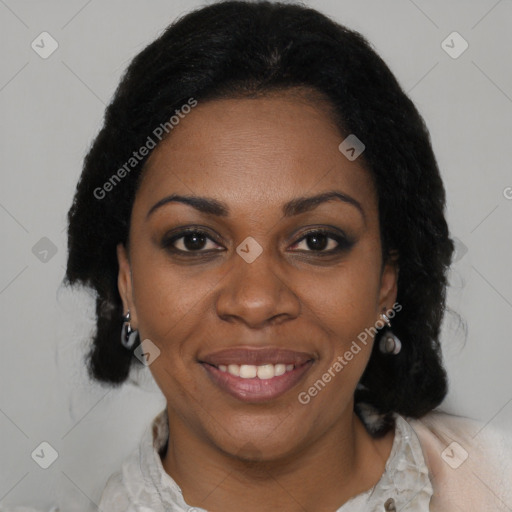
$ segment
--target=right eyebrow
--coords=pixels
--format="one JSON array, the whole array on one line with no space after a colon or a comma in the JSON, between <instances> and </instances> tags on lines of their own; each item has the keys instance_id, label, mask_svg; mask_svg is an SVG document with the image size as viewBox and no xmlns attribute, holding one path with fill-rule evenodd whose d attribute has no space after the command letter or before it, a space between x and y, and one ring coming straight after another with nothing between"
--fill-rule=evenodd
<instances>
[{"instance_id":1,"label":"right eyebrow","mask_svg":"<svg viewBox=\"0 0 512 512\"><path fill-rule=\"evenodd\" d=\"M154 211L165 205L174 202L178 202L189 205L203 213L224 217L229 215L229 208L224 204L212 198L201 197L197 196L186 196L174 194L163 198L151 207L146 216L146 220Z\"/></svg>"}]
</instances>

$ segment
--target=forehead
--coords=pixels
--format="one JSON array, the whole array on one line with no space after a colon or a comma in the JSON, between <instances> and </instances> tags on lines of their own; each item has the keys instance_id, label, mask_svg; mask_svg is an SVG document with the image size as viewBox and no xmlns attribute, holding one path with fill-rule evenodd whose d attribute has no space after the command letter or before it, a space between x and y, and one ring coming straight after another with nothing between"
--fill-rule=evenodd
<instances>
[{"instance_id":1,"label":"forehead","mask_svg":"<svg viewBox=\"0 0 512 512\"><path fill-rule=\"evenodd\" d=\"M167 138L157 146L147 161L138 195L145 199L157 200L164 195L176 192L222 198L229 197L231 203L241 207L249 202L272 204L284 203L294 196L334 189L340 190L367 204L369 208L376 208L376 197L370 173L363 166L361 160L350 161L337 149L345 137L334 123L324 101L308 99L302 95L282 92L256 98L224 99L201 102L176 125Z\"/></svg>"}]
</instances>

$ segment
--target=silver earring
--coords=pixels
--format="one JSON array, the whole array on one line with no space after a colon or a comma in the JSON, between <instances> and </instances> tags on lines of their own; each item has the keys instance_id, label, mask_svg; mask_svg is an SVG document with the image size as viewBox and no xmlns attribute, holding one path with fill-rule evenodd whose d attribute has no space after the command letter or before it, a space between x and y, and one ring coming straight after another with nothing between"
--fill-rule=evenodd
<instances>
[{"instance_id":1,"label":"silver earring","mask_svg":"<svg viewBox=\"0 0 512 512\"><path fill-rule=\"evenodd\" d=\"M384 321L388 327L389 328L391 327L391 323L389 319L385 313L381 313L381 316Z\"/></svg>"},{"instance_id":2,"label":"silver earring","mask_svg":"<svg viewBox=\"0 0 512 512\"><path fill-rule=\"evenodd\" d=\"M383 334L379 344L379 349L382 353L390 355L394 355L398 354L401 350L402 344L400 340L391 330L391 323L389 319L385 313L381 313L381 316L387 326L386 330Z\"/></svg>"},{"instance_id":3,"label":"silver earring","mask_svg":"<svg viewBox=\"0 0 512 512\"><path fill-rule=\"evenodd\" d=\"M126 349L131 350L137 342L138 334L138 330L131 328L130 322L131 316L129 310L123 318L123 323L121 333L121 343Z\"/></svg>"},{"instance_id":4,"label":"silver earring","mask_svg":"<svg viewBox=\"0 0 512 512\"><path fill-rule=\"evenodd\" d=\"M379 344L379 348L382 353L392 355L396 355L401 351L402 345L400 339L391 331L389 330L383 334Z\"/></svg>"}]
</instances>

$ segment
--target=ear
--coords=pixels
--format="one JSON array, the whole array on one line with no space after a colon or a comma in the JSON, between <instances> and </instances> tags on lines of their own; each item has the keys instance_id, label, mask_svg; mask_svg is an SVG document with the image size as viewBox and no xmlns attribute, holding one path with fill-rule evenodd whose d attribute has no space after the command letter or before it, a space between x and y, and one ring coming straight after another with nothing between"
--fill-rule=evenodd
<instances>
[{"instance_id":1,"label":"ear","mask_svg":"<svg viewBox=\"0 0 512 512\"><path fill-rule=\"evenodd\" d=\"M137 314L135 304L133 298L133 294L131 270L130 263L128 257L127 251L124 245L120 243L117 246L117 256L119 268L118 277L118 288L123 304L124 314L129 310L131 319L130 322L132 328L137 329Z\"/></svg>"},{"instance_id":2,"label":"ear","mask_svg":"<svg viewBox=\"0 0 512 512\"><path fill-rule=\"evenodd\" d=\"M391 309L397 298L397 286L399 270L398 259L398 255L397 251L392 251L382 270L378 304L378 312L379 316L384 309L387 310Z\"/></svg>"}]
</instances>

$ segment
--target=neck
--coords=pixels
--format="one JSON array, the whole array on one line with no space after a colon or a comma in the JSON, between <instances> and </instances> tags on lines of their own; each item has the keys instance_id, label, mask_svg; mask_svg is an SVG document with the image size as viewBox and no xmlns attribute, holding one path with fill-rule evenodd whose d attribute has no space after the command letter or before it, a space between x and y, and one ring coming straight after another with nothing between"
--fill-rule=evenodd
<instances>
[{"instance_id":1,"label":"neck","mask_svg":"<svg viewBox=\"0 0 512 512\"><path fill-rule=\"evenodd\" d=\"M193 433L168 409L170 436L167 452L162 461L164 469L179 485L187 504L209 510L261 512L263 503L266 510L279 510L285 512L302 512L309 509L318 512L331 512L353 497L373 487L381 477L393 443L394 431L376 440L370 436L357 416L352 412L318 439L294 453L276 460L244 460L221 451L212 442Z\"/></svg>"}]
</instances>

